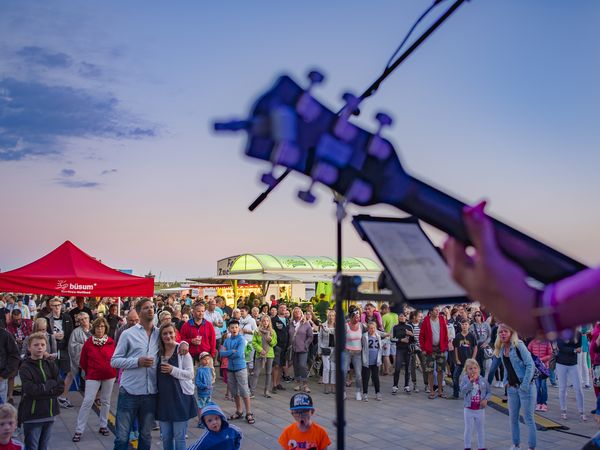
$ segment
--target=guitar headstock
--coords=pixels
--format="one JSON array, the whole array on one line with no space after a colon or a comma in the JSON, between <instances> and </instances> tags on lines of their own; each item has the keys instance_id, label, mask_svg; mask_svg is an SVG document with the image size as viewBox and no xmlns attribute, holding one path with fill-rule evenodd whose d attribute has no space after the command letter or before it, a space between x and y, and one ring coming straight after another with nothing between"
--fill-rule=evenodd
<instances>
[{"instance_id":1,"label":"guitar headstock","mask_svg":"<svg viewBox=\"0 0 600 450\"><path fill-rule=\"evenodd\" d=\"M304 89L286 75L280 77L271 88L256 101L248 120L223 123L215 123L215 130L246 130L249 136L245 151L248 156L268 161L274 166L283 166L311 177L311 184L307 190L299 191L298 195L303 201L312 202L316 199L310 190L316 181L330 187L342 195L350 202L364 206L378 203L397 204L401 186L408 177L403 169L392 144L381 136L381 130L393 122L390 117L382 113L377 114L378 129L374 135L352 123L350 119L361 100L350 94L344 94L345 107L337 115L316 100L311 93L312 88L325 79L319 72L313 71L309 75L310 85ZM261 177L268 186L276 182L272 170Z\"/></svg>"}]
</instances>

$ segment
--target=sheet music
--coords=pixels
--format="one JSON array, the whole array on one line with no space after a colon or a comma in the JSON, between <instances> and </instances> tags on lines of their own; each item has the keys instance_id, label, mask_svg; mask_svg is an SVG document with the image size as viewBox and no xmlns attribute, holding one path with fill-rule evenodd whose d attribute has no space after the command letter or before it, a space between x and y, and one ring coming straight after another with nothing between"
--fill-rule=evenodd
<instances>
[{"instance_id":1,"label":"sheet music","mask_svg":"<svg viewBox=\"0 0 600 450\"><path fill-rule=\"evenodd\" d=\"M389 273L404 293L408 300L444 298L466 296L466 292L451 279L447 265L421 229L417 224L387 221L372 221L366 220L359 223Z\"/></svg>"}]
</instances>

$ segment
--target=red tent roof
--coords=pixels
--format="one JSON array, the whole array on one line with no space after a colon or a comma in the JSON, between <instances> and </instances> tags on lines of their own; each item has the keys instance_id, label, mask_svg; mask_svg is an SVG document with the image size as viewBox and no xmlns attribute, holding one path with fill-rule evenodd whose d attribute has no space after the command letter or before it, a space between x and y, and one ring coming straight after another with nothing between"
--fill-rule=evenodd
<instances>
[{"instance_id":1,"label":"red tent roof","mask_svg":"<svg viewBox=\"0 0 600 450\"><path fill-rule=\"evenodd\" d=\"M97 297L108 296L152 296L154 292L154 279L135 276L123 273L107 266L84 252L69 241L65 241L62 245L41 258L25 266L9 271L0 274L0 292L16 292L57 295L63 296L68 295L91 296Z\"/></svg>"}]
</instances>

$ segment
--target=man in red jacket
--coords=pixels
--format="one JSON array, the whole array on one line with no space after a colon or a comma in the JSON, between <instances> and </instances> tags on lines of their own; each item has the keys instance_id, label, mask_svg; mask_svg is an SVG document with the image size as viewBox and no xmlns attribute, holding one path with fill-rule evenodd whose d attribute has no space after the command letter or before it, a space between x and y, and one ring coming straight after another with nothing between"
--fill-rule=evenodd
<instances>
[{"instance_id":1,"label":"man in red jacket","mask_svg":"<svg viewBox=\"0 0 600 450\"><path fill-rule=\"evenodd\" d=\"M420 347L425 354L425 359L426 363L425 372L427 373L429 386L425 389L429 394L429 399L433 399L437 396L434 391L433 374L435 363L437 374L437 379L438 393L441 398L447 398L443 391L443 374L445 369L446 363L445 353L448 349L448 335L447 324L445 318L439 314L439 307L435 306L423 321L420 329L419 340Z\"/></svg>"},{"instance_id":2,"label":"man in red jacket","mask_svg":"<svg viewBox=\"0 0 600 450\"><path fill-rule=\"evenodd\" d=\"M201 301L194 304L192 312L193 317L187 322L183 324L180 333L181 339L189 343L190 345L189 351L195 362L198 362L199 355L203 352L209 352L213 358L216 356L216 339L214 327L211 323L204 319L205 305Z\"/></svg>"}]
</instances>

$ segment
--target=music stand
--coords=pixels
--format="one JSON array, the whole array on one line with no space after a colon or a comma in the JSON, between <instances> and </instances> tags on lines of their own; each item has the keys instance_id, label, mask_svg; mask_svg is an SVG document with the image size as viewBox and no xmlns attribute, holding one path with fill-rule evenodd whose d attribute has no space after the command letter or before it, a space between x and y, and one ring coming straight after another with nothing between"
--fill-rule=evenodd
<instances>
[{"instance_id":1,"label":"music stand","mask_svg":"<svg viewBox=\"0 0 600 450\"><path fill-rule=\"evenodd\" d=\"M470 302L464 290L452 280L447 266L439 251L427 236L416 218L391 218L375 217L367 215L356 215L353 219L352 223L364 241L368 242L385 268L386 280L388 285L395 294L409 304L423 308L442 304L465 303Z\"/></svg>"}]
</instances>

